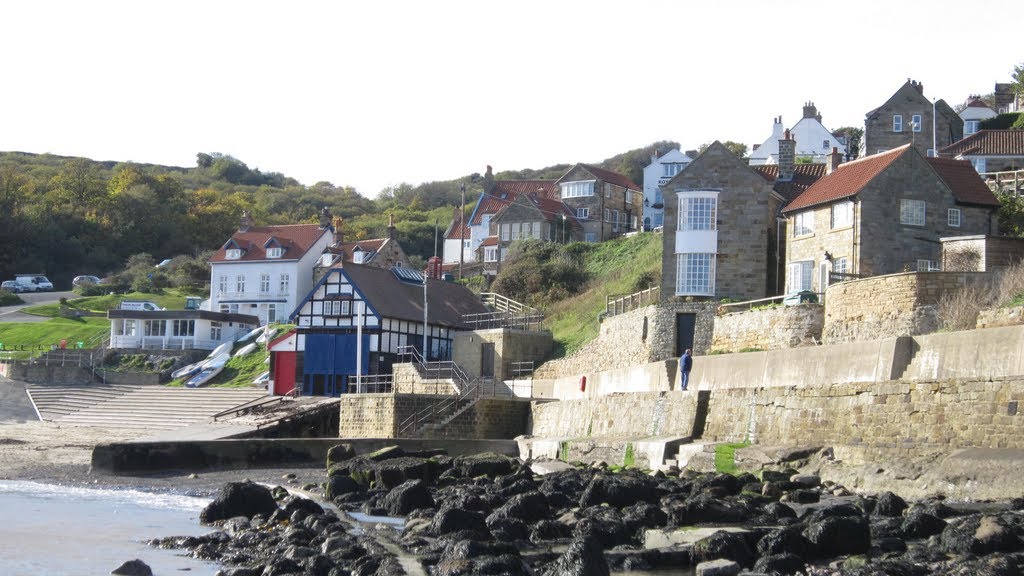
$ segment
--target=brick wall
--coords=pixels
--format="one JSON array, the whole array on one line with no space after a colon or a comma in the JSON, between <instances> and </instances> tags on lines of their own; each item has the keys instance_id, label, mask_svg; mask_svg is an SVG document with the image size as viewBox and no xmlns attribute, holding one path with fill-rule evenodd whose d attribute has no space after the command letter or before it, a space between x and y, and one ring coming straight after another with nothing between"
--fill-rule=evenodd
<instances>
[{"instance_id":1,"label":"brick wall","mask_svg":"<svg viewBox=\"0 0 1024 576\"><path fill-rule=\"evenodd\" d=\"M935 272L923 273L909 272L855 280L831 285L826 292L825 320L822 338L825 343L870 340L888 337L924 334L937 330L940 326L936 307L945 292L958 289L977 282L988 282L991 276L976 272Z\"/></svg>"},{"instance_id":2,"label":"brick wall","mask_svg":"<svg viewBox=\"0 0 1024 576\"><path fill-rule=\"evenodd\" d=\"M821 339L824 320L824 307L816 304L806 304L798 306L783 306L758 310L734 312L715 317L712 350L718 352L735 352L746 349L771 350L789 348L814 344Z\"/></svg>"}]
</instances>

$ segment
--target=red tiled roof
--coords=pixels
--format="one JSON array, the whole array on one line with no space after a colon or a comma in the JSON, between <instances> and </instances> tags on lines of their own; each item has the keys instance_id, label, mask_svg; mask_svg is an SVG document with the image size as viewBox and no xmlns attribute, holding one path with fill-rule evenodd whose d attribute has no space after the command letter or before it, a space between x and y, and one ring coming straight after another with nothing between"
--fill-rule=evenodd
<instances>
[{"instance_id":1,"label":"red tiled roof","mask_svg":"<svg viewBox=\"0 0 1024 576\"><path fill-rule=\"evenodd\" d=\"M634 183L627 177L618 173L587 164L581 164L579 165L601 180L640 192L641 188Z\"/></svg>"},{"instance_id":2,"label":"red tiled roof","mask_svg":"<svg viewBox=\"0 0 1024 576\"><path fill-rule=\"evenodd\" d=\"M783 214L812 206L837 200L855 195L875 177L883 171L912 146L908 144L889 151L869 156L842 164L830 174L819 179L791 202L783 210Z\"/></svg>"},{"instance_id":3,"label":"red tiled roof","mask_svg":"<svg viewBox=\"0 0 1024 576\"><path fill-rule=\"evenodd\" d=\"M252 227L245 231L236 231L227 242L214 253L209 262L267 261L265 244L274 237L285 250L282 257L273 261L281 260L286 261L299 259L325 234L331 234L330 229L322 229L316 224L293 225ZM243 251L240 259L226 259L225 254L225 248L232 240ZM272 243L270 247L276 246Z\"/></svg>"},{"instance_id":4,"label":"red tiled roof","mask_svg":"<svg viewBox=\"0 0 1024 576\"><path fill-rule=\"evenodd\" d=\"M971 204L990 206L999 206L999 201L982 179L969 161L944 158L927 158L928 162L950 188L959 202Z\"/></svg>"},{"instance_id":5,"label":"red tiled roof","mask_svg":"<svg viewBox=\"0 0 1024 576\"><path fill-rule=\"evenodd\" d=\"M538 196L555 199L559 199L559 191L553 180L499 180L494 182L494 186L489 193L484 192L470 222L470 226L479 225L482 221L482 216L486 214L495 214L502 208L507 205L520 195L536 192Z\"/></svg>"},{"instance_id":6,"label":"red tiled roof","mask_svg":"<svg viewBox=\"0 0 1024 576\"><path fill-rule=\"evenodd\" d=\"M496 236L489 236L481 242L480 246L495 246L499 244L498 237Z\"/></svg>"},{"instance_id":7,"label":"red tiled roof","mask_svg":"<svg viewBox=\"0 0 1024 576\"><path fill-rule=\"evenodd\" d=\"M768 182L774 182L774 191L779 194L788 202L794 199L825 175L827 165L820 163L811 164L795 164L793 179L789 181L777 181L778 173L778 165L770 164L752 166L750 167Z\"/></svg>"},{"instance_id":8,"label":"red tiled roof","mask_svg":"<svg viewBox=\"0 0 1024 576\"><path fill-rule=\"evenodd\" d=\"M976 98L969 101L966 106L969 107L973 107L986 108L991 110L992 108L981 99Z\"/></svg>"},{"instance_id":9,"label":"red tiled roof","mask_svg":"<svg viewBox=\"0 0 1024 576\"><path fill-rule=\"evenodd\" d=\"M331 250L335 253L344 253L347 257L351 257L353 250L358 247L362 251L374 252L379 250L384 243L389 239L380 237L379 239L370 239L352 242L346 242L339 245L332 246Z\"/></svg>"},{"instance_id":10,"label":"red tiled roof","mask_svg":"<svg viewBox=\"0 0 1024 576\"><path fill-rule=\"evenodd\" d=\"M457 220L453 220L445 234L445 239L465 239L470 238L471 235L470 230L464 219L461 218Z\"/></svg>"},{"instance_id":11,"label":"red tiled roof","mask_svg":"<svg viewBox=\"0 0 1024 576\"><path fill-rule=\"evenodd\" d=\"M554 200L530 195L529 199L541 212L545 219L550 222L559 222L564 214L567 221L574 225L579 225L574 212L562 202L559 200Z\"/></svg>"},{"instance_id":12,"label":"red tiled roof","mask_svg":"<svg viewBox=\"0 0 1024 576\"><path fill-rule=\"evenodd\" d=\"M941 149L939 155L945 157L968 156L1024 156L1024 130L981 130L970 136Z\"/></svg>"}]
</instances>

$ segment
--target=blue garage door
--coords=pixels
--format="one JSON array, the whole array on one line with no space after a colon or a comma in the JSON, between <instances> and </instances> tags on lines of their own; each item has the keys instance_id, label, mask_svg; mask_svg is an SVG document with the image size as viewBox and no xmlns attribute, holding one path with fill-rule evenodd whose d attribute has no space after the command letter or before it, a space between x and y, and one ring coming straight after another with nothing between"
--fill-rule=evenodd
<instances>
[{"instance_id":1,"label":"blue garage door","mask_svg":"<svg viewBox=\"0 0 1024 576\"><path fill-rule=\"evenodd\" d=\"M307 334L305 338L303 395L318 395L337 396L347 391L347 377L356 373L357 334ZM362 373L366 375L369 363L369 336L364 334L362 350Z\"/></svg>"}]
</instances>

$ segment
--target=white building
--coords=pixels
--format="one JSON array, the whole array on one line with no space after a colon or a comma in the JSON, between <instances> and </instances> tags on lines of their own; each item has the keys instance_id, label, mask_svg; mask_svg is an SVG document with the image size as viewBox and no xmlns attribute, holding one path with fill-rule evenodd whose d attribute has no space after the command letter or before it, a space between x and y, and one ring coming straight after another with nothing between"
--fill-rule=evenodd
<instances>
[{"instance_id":1,"label":"white building","mask_svg":"<svg viewBox=\"0 0 1024 576\"><path fill-rule=\"evenodd\" d=\"M981 121L997 116L997 112L988 105L978 95L971 95L968 100L964 109L958 113L964 124L963 138L966 138L979 131Z\"/></svg>"},{"instance_id":2,"label":"white building","mask_svg":"<svg viewBox=\"0 0 1024 576\"><path fill-rule=\"evenodd\" d=\"M821 117L813 102L807 102L803 108L803 117L790 130L790 136L796 143L795 158L807 160L813 163L825 163L834 147L845 157L847 147L827 129L821 124ZM779 140L783 140L785 131L781 115L774 120L771 136L760 145L755 145L748 158L750 165L778 164Z\"/></svg>"},{"instance_id":3,"label":"white building","mask_svg":"<svg viewBox=\"0 0 1024 576\"><path fill-rule=\"evenodd\" d=\"M240 229L211 256L211 280L210 311L257 316L262 324L283 320L311 290L313 285L313 271L326 247L334 242L330 213L325 208L321 215L319 225L314 224L254 227L248 213L243 215Z\"/></svg>"},{"instance_id":4,"label":"white building","mask_svg":"<svg viewBox=\"0 0 1024 576\"><path fill-rule=\"evenodd\" d=\"M652 155L651 163L643 169L643 227L645 231L662 226L664 218L664 200L662 191L660 187L681 171L693 159L678 149L674 149L661 156Z\"/></svg>"},{"instance_id":5,"label":"white building","mask_svg":"<svg viewBox=\"0 0 1024 576\"><path fill-rule=\"evenodd\" d=\"M107 313L111 323L109 347L122 349L211 350L226 342L231 342L258 326L258 319L254 316L243 314L228 314L203 310L170 310L152 311L130 310L111 310Z\"/></svg>"}]
</instances>

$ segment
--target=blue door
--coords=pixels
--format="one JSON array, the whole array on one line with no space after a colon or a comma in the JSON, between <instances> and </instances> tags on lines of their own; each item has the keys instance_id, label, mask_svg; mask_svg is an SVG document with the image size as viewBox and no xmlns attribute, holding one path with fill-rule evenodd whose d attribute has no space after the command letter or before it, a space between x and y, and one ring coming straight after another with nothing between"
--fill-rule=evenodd
<instances>
[{"instance_id":1,"label":"blue door","mask_svg":"<svg viewBox=\"0 0 1024 576\"><path fill-rule=\"evenodd\" d=\"M356 374L357 334L306 334L305 339L303 395L325 396L337 396L347 391L348 376ZM368 369L370 340L368 335L363 335L362 358L362 373L366 374Z\"/></svg>"}]
</instances>

